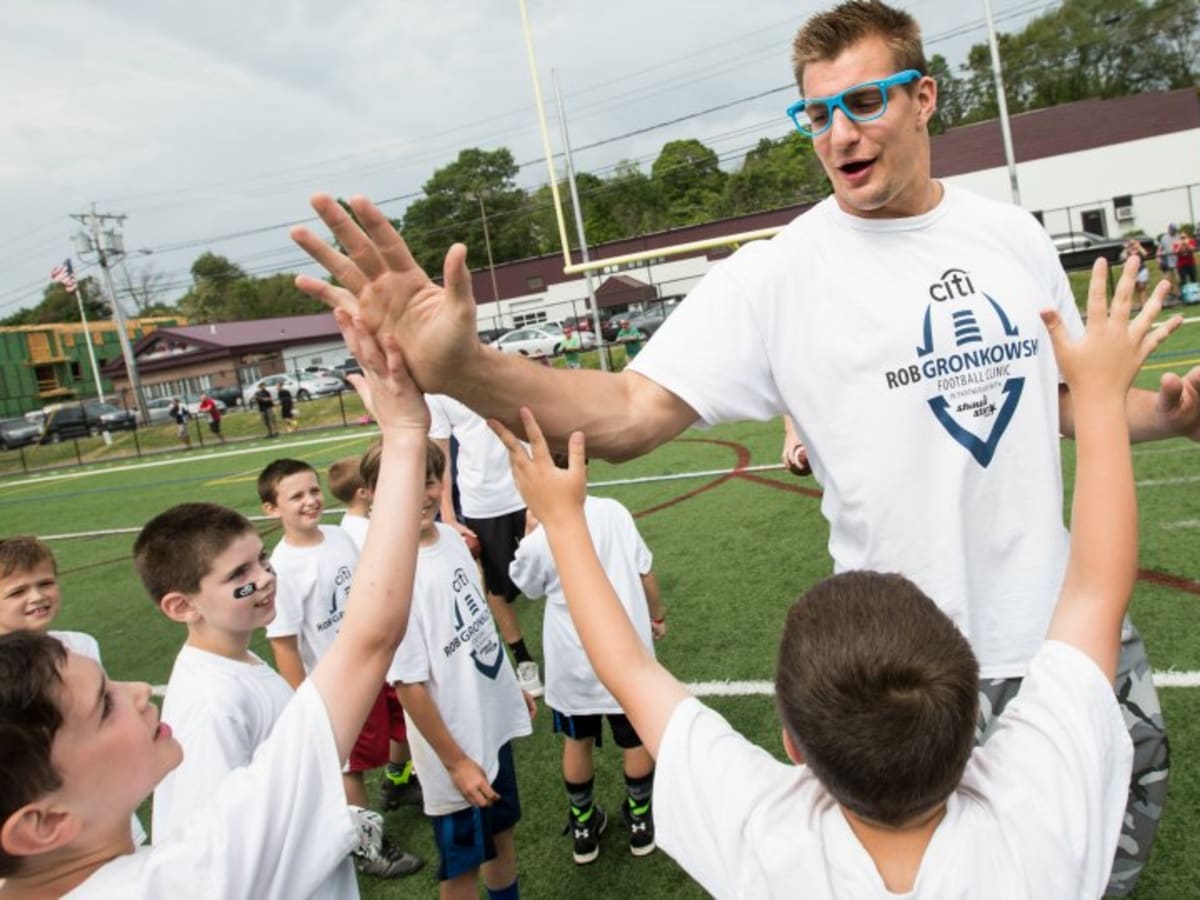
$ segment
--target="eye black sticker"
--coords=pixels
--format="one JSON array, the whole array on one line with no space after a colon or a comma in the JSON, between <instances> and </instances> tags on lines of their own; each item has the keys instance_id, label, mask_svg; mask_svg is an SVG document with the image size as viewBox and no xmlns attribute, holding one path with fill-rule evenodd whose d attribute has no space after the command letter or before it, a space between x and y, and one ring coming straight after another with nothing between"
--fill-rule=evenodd
<instances>
[{"instance_id":1,"label":"eye black sticker","mask_svg":"<svg viewBox=\"0 0 1200 900\"><path fill-rule=\"evenodd\" d=\"M252 595L257 591L257 585L253 582L234 588L233 595L235 599L243 599Z\"/></svg>"}]
</instances>

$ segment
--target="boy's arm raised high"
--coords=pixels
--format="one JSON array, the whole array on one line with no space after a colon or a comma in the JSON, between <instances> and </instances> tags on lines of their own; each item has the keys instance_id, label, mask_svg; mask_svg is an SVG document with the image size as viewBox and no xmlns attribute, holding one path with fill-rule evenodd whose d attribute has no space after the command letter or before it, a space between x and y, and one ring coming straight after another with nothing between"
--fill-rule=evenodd
<instances>
[{"instance_id":1,"label":"boy's arm raised high","mask_svg":"<svg viewBox=\"0 0 1200 900\"><path fill-rule=\"evenodd\" d=\"M569 436L569 469L558 469L536 420L526 407L519 414L531 447L527 451L512 432L494 420L489 423L508 449L515 481L530 511L544 526L573 622L597 676L616 699L652 756L657 756L662 735L677 705L689 696L686 688L647 651L608 579L597 556L584 513L586 486L584 435L578 431Z\"/></svg>"},{"instance_id":2,"label":"boy's arm raised high","mask_svg":"<svg viewBox=\"0 0 1200 900\"><path fill-rule=\"evenodd\" d=\"M1154 328L1153 323L1169 285L1161 283L1136 318L1129 320L1137 266L1136 260L1127 261L1110 306L1106 303L1107 265L1101 258L1094 265L1088 298L1086 331L1082 339L1072 342L1055 311L1042 313L1060 369L1069 386L1073 402L1077 460L1070 551L1064 582L1047 637L1071 644L1089 655L1111 679L1115 676L1121 628L1138 567L1137 513L1126 411L1126 395L1142 363L1182 321L1178 316Z\"/></svg>"},{"instance_id":3,"label":"boy's arm raised high","mask_svg":"<svg viewBox=\"0 0 1200 900\"><path fill-rule=\"evenodd\" d=\"M418 542L420 500L423 493L428 413L422 396L406 371L399 346L390 335L379 339L365 327L361 314L337 309L334 317L364 373L354 384L382 431L382 455L370 529L355 575L338 637L312 672L311 679L324 700L341 757L347 757L377 695L408 622Z\"/></svg>"}]
</instances>

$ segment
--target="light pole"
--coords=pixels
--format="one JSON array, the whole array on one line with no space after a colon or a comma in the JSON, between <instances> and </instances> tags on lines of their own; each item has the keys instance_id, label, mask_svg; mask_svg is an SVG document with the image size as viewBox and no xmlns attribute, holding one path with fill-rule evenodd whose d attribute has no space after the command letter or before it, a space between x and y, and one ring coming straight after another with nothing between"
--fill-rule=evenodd
<instances>
[{"instance_id":1,"label":"light pole","mask_svg":"<svg viewBox=\"0 0 1200 900\"><path fill-rule=\"evenodd\" d=\"M482 192L476 191L468 195L477 200L479 206L484 238L491 283L493 290L493 300L498 302L500 298L497 283L485 208Z\"/></svg>"},{"instance_id":2,"label":"light pole","mask_svg":"<svg viewBox=\"0 0 1200 900\"><path fill-rule=\"evenodd\" d=\"M998 105L998 111L1013 202L1017 206L1021 205L1020 194L1009 117L1001 68L1001 62L992 14L990 0L983 0L988 31L989 45Z\"/></svg>"},{"instance_id":3,"label":"light pole","mask_svg":"<svg viewBox=\"0 0 1200 900\"><path fill-rule=\"evenodd\" d=\"M123 238L116 227L101 232L101 225L111 220L118 226L124 221L125 215L96 214L94 203L90 213L70 215L85 226L85 230L76 234L74 241L78 253L96 252L102 270L123 357L139 414L143 422L148 421L148 413L142 391L140 380L128 335L124 314L117 297L110 270L109 260L124 254Z\"/></svg>"}]
</instances>

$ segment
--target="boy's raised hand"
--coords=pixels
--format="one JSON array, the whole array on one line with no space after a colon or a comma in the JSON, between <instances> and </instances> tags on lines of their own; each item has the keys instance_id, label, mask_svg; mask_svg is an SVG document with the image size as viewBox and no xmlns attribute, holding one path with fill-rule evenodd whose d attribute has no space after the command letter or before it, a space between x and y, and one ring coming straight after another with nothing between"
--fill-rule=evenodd
<instances>
[{"instance_id":1,"label":"boy's raised hand","mask_svg":"<svg viewBox=\"0 0 1200 900\"><path fill-rule=\"evenodd\" d=\"M572 516L581 514L586 493L586 467L584 437L580 431L572 433L568 442L569 467L565 470L557 467L535 417L527 407L521 407L520 416L529 444L528 450L512 432L498 421L489 420L488 424L508 450L515 482L530 512L547 527L551 528Z\"/></svg>"},{"instance_id":2,"label":"boy's raised hand","mask_svg":"<svg viewBox=\"0 0 1200 900\"><path fill-rule=\"evenodd\" d=\"M404 357L396 339L390 334L379 335L370 331L359 314L340 308L334 310L334 317L350 351L362 368L363 375L351 374L349 379L368 411L384 430L395 428L429 430L429 413L422 394L406 368Z\"/></svg>"},{"instance_id":3,"label":"boy's raised hand","mask_svg":"<svg viewBox=\"0 0 1200 900\"><path fill-rule=\"evenodd\" d=\"M1101 257L1095 262L1089 287L1085 333L1081 339L1072 341L1056 311L1047 310L1040 313L1049 333L1058 365L1076 399L1114 397L1124 398L1135 376L1146 359L1183 321L1178 315L1155 327L1154 318L1160 311L1170 283L1163 281L1158 285L1138 315L1130 322L1130 312L1138 262L1134 257L1125 263L1110 306L1107 300L1107 262Z\"/></svg>"}]
</instances>

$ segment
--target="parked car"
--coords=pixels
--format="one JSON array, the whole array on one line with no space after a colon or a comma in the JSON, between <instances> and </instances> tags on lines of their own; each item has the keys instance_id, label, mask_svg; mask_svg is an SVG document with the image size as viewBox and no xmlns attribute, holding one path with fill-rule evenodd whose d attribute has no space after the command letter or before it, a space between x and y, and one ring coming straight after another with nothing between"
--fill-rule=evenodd
<instances>
[{"instance_id":1,"label":"parked car","mask_svg":"<svg viewBox=\"0 0 1200 900\"><path fill-rule=\"evenodd\" d=\"M95 401L85 403L85 411L90 425L107 432L136 429L138 422L138 417L136 412L122 408L112 404Z\"/></svg>"},{"instance_id":2,"label":"parked car","mask_svg":"<svg viewBox=\"0 0 1200 900\"><path fill-rule=\"evenodd\" d=\"M628 317L631 326L644 334L647 338L651 337L678 306L678 302L674 303L656 303L636 315Z\"/></svg>"},{"instance_id":3,"label":"parked car","mask_svg":"<svg viewBox=\"0 0 1200 900\"><path fill-rule=\"evenodd\" d=\"M595 349L597 343L595 335L591 331L580 328L581 343L582 349L586 350ZM561 339L565 339L565 325L557 322L542 322L536 327L559 335ZM568 321L568 325L572 324Z\"/></svg>"},{"instance_id":4,"label":"parked car","mask_svg":"<svg viewBox=\"0 0 1200 900\"><path fill-rule=\"evenodd\" d=\"M326 377L337 379L342 385L342 390L351 390L349 383L346 379L346 373L342 370L338 368L321 366L308 366L304 371L311 374Z\"/></svg>"},{"instance_id":5,"label":"parked car","mask_svg":"<svg viewBox=\"0 0 1200 900\"><path fill-rule=\"evenodd\" d=\"M266 386L273 399L277 398L279 387L283 384L297 401L304 401L316 396L336 394L346 390L346 385L342 378L301 371L298 375L286 374L269 375L246 387L243 392L243 403L250 406L253 402L253 398L260 386Z\"/></svg>"},{"instance_id":6,"label":"parked car","mask_svg":"<svg viewBox=\"0 0 1200 900\"><path fill-rule=\"evenodd\" d=\"M58 443L65 439L86 437L90 434L99 432L99 427L89 422L84 407L78 403L68 403L45 407L46 417L42 430L40 443Z\"/></svg>"},{"instance_id":7,"label":"parked car","mask_svg":"<svg viewBox=\"0 0 1200 900\"><path fill-rule=\"evenodd\" d=\"M174 397L161 397L147 401L146 407L147 413L147 420L145 424L149 425L158 424L171 420L170 409Z\"/></svg>"},{"instance_id":8,"label":"parked car","mask_svg":"<svg viewBox=\"0 0 1200 900\"><path fill-rule=\"evenodd\" d=\"M239 386L212 387L207 393L216 400L224 403L227 407L232 406L236 406L242 403L242 388Z\"/></svg>"},{"instance_id":9,"label":"parked car","mask_svg":"<svg viewBox=\"0 0 1200 900\"><path fill-rule=\"evenodd\" d=\"M499 328L487 328L483 329L478 329L478 336L481 344L491 344L506 333L509 329Z\"/></svg>"},{"instance_id":10,"label":"parked car","mask_svg":"<svg viewBox=\"0 0 1200 900\"><path fill-rule=\"evenodd\" d=\"M36 443L41 435L41 426L22 417L0 421L0 448L8 450Z\"/></svg>"},{"instance_id":11,"label":"parked car","mask_svg":"<svg viewBox=\"0 0 1200 900\"><path fill-rule=\"evenodd\" d=\"M348 357L341 363L337 364L334 368L341 372L343 377L350 374L362 374L362 370L356 359L352 357Z\"/></svg>"},{"instance_id":12,"label":"parked car","mask_svg":"<svg viewBox=\"0 0 1200 900\"><path fill-rule=\"evenodd\" d=\"M614 341L618 327L619 316L614 316L610 310L602 309L600 313L600 329L603 340L610 342ZM584 339L586 342L589 336L594 336L594 323L590 314L567 317L563 324L578 327L584 335Z\"/></svg>"},{"instance_id":13,"label":"parked car","mask_svg":"<svg viewBox=\"0 0 1200 900\"><path fill-rule=\"evenodd\" d=\"M1074 232L1052 234L1051 238L1057 251L1061 253L1085 249L1092 247L1099 244L1121 243L1120 240L1089 232L1078 231Z\"/></svg>"},{"instance_id":14,"label":"parked car","mask_svg":"<svg viewBox=\"0 0 1200 900\"><path fill-rule=\"evenodd\" d=\"M502 352L524 356L537 355L551 356L560 352L563 336L561 332L557 333L540 326L517 329L506 333L491 344Z\"/></svg>"}]
</instances>

